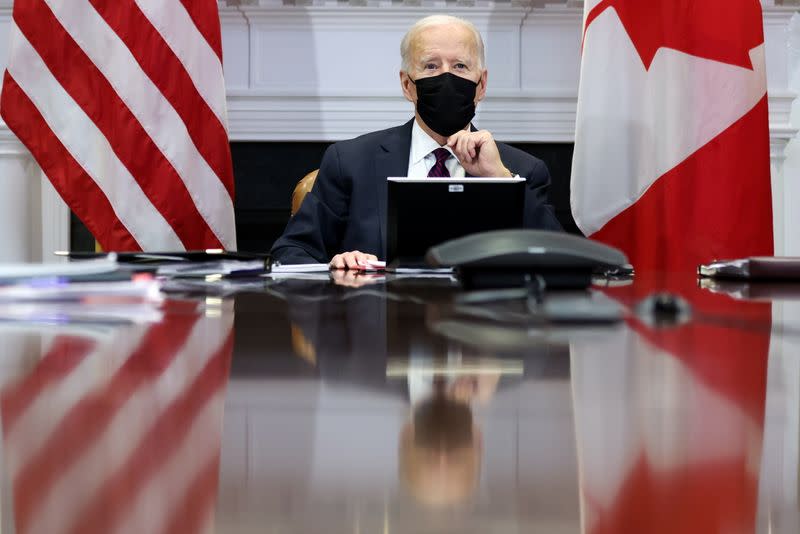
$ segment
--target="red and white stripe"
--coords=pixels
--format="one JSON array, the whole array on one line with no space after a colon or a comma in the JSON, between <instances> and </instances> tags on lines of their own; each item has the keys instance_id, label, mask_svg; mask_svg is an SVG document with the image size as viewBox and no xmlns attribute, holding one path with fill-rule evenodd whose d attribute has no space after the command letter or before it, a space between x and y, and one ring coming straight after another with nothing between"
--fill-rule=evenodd
<instances>
[{"instance_id":1,"label":"red and white stripe","mask_svg":"<svg viewBox=\"0 0 800 534\"><path fill-rule=\"evenodd\" d=\"M168 314L160 324L127 329L108 339L92 341L70 337L58 337L36 367L18 382L2 392L3 451L13 494L15 531L22 533L50 533L205 532L212 525L218 482L224 395L232 349L232 317L211 318L183 312Z\"/></svg>"},{"instance_id":2,"label":"red and white stripe","mask_svg":"<svg viewBox=\"0 0 800 534\"><path fill-rule=\"evenodd\" d=\"M171 250L216 248L235 249L234 190L228 134L217 3L212 0L17 0L14 7L9 60L0 101L0 115L28 148L72 210L83 220L105 250Z\"/></svg>"}]
</instances>

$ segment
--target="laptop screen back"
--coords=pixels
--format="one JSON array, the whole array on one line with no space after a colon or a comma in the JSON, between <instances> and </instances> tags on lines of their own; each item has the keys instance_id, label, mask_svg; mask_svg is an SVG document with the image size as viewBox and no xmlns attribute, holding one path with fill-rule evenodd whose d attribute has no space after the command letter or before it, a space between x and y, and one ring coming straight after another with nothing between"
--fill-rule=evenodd
<instances>
[{"instance_id":1,"label":"laptop screen back","mask_svg":"<svg viewBox=\"0 0 800 534\"><path fill-rule=\"evenodd\" d=\"M387 264L391 267L407 267L424 266L424 255L430 247L448 240L479 232L522 227L525 191L525 179L518 178L388 178L387 221Z\"/></svg>"}]
</instances>

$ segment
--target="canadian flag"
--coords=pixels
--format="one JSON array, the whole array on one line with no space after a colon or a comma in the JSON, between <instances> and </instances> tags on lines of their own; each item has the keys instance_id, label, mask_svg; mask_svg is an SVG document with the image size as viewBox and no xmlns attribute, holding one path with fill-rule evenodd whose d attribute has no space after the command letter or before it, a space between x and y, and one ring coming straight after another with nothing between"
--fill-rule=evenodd
<instances>
[{"instance_id":1,"label":"canadian flag","mask_svg":"<svg viewBox=\"0 0 800 534\"><path fill-rule=\"evenodd\" d=\"M571 190L572 213L583 234L625 250L637 270L693 271L699 264L716 259L773 254L773 243L768 116L762 15L759 0L585 0L584 36Z\"/></svg>"}]
</instances>

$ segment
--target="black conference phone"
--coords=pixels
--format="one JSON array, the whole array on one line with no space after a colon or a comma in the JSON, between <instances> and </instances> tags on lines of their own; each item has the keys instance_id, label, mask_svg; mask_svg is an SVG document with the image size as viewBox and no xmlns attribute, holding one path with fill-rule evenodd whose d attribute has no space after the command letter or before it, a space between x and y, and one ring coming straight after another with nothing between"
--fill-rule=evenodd
<instances>
[{"instance_id":1,"label":"black conference phone","mask_svg":"<svg viewBox=\"0 0 800 534\"><path fill-rule=\"evenodd\" d=\"M444 242L429 249L425 257L427 263L433 267L454 267L466 289L514 287L528 285L534 280L550 289L581 289L590 286L592 274L614 270L630 270L628 259L624 253L612 247L579 236L550 231L513 229L493 231L474 234Z\"/></svg>"}]
</instances>

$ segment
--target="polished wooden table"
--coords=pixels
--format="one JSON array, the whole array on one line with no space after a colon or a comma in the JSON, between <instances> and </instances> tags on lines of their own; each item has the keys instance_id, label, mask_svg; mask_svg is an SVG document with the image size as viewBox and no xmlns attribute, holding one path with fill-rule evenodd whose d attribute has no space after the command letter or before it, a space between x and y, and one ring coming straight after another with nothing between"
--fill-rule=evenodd
<instances>
[{"instance_id":1,"label":"polished wooden table","mask_svg":"<svg viewBox=\"0 0 800 534\"><path fill-rule=\"evenodd\" d=\"M158 305L102 301L57 309L33 306L27 319L0 317L2 381L2 531L25 533L149 532L292 533L753 533L795 534L800 531L800 295L796 286L700 282L692 276L643 275L634 280L600 280L590 293L547 295L543 303L525 295L466 296L453 280L335 274L334 279L317 275L219 284L171 284L169 299Z\"/></svg>"}]
</instances>

